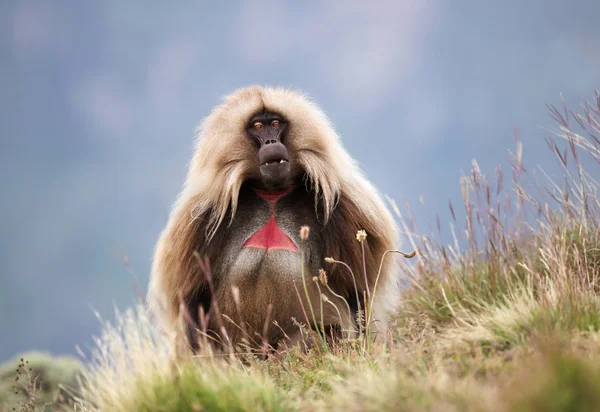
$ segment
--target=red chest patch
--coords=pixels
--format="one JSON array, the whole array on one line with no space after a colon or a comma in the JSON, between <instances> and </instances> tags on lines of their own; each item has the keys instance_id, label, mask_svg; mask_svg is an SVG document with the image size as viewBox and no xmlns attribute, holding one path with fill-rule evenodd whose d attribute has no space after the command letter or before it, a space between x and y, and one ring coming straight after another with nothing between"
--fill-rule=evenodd
<instances>
[{"instance_id":1,"label":"red chest patch","mask_svg":"<svg viewBox=\"0 0 600 412\"><path fill-rule=\"evenodd\" d=\"M277 224L275 220L275 205L276 201L285 196L293 189L291 187L282 191L274 192L269 192L260 190L256 190L258 195L269 203L271 214L270 218L266 225L253 234L242 246L244 248L248 247L268 250L273 249L287 250L295 252L298 252L298 247L289 236L285 234Z\"/></svg>"}]
</instances>

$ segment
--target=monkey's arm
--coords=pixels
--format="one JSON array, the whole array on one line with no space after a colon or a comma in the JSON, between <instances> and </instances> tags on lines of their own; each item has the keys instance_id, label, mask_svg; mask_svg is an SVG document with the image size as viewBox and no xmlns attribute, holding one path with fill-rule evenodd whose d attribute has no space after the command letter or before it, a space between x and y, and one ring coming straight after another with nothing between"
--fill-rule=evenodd
<instances>
[{"instance_id":1,"label":"monkey's arm","mask_svg":"<svg viewBox=\"0 0 600 412\"><path fill-rule=\"evenodd\" d=\"M327 255L348 265L352 270L357 285L360 307L364 308L364 297L373 294L376 280L378 284L376 296L372 296L374 312L381 312L380 307L387 307L387 301L395 295L393 260L386 257L380 274L379 271L381 260L386 250L394 249L395 233L395 225L389 213L383 206L375 202L369 202L368 197L364 195L361 202L357 202L342 193L338 204L324 228L324 236ZM335 282L340 291L344 291L352 308L356 311L358 304L352 276L343 265L336 264L329 267L331 281ZM367 234L367 238L362 244L357 239L357 230L364 230ZM381 320L387 318L387 314L379 313Z\"/></svg>"},{"instance_id":2,"label":"monkey's arm","mask_svg":"<svg viewBox=\"0 0 600 412\"><path fill-rule=\"evenodd\" d=\"M148 305L150 310L163 329L169 330L178 324L182 302L194 322L198 323L198 308L201 304L207 313L210 304L210 294L198 260L198 254L203 255L206 249L205 222L206 213L196 216L193 212L199 196L192 196L185 200L185 192L178 201L170 215L169 220L157 243L153 259L148 295Z\"/></svg>"}]
</instances>

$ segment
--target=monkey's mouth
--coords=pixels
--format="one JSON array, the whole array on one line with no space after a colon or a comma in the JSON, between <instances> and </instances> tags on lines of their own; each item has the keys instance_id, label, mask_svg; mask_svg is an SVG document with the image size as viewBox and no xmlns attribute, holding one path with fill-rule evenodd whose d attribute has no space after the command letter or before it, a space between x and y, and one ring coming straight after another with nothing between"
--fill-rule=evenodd
<instances>
[{"instance_id":1,"label":"monkey's mouth","mask_svg":"<svg viewBox=\"0 0 600 412\"><path fill-rule=\"evenodd\" d=\"M281 158L283 159L276 159L267 161L261 164L261 166L268 166L280 164L284 164L288 162L288 161L289 160Z\"/></svg>"},{"instance_id":2,"label":"monkey's mouth","mask_svg":"<svg viewBox=\"0 0 600 412\"><path fill-rule=\"evenodd\" d=\"M262 168L266 166L273 167L277 165L289 164L289 155L286 147L280 142L275 142L277 143L272 143L262 146L258 153L258 157L259 163Z\"/></svg>"},{"instance_id":3,"label":"monkey's mouth","mask_svg":"<svg viewBox=\"0 0 600 412\"><path fill-rule=\"evenodd\" d=\"M281 142L276 142L263 145L258 153L258 163L260 166L261 179L264 186L269 190L274 190L287 184L290 174L290 158L286 147Z\"/></svg>"}]
</instances>

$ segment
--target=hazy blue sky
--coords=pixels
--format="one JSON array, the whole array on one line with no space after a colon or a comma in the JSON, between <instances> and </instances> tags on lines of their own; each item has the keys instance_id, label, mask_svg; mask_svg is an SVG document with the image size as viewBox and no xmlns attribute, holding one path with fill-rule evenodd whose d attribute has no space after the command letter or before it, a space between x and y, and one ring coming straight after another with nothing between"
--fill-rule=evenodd
<instances>
[{"instance_id":1,"label":"hazy blue sky","mask_svg":"<svg viewBox=\"0 0 600 412\"><path fill-rule=\"evenodd\" d=\"M145 291L153 245L182 182L191 153L194 128L223 95L249 83L294 86L312 95L333 120L349 152L356 157L379 189L397 199L407 198L420 221L432 220L439 210L443 222L448 220L447 202L460 200L459 177L470 168L471 159L476 158L485 173L507 163L507 150L514 150L514 127L520 126L526 164L552 167L542 128L552 124L544 104L559 103L561 91L570 102L579 103L600 86L600 1L519 0L494 2L441 0L313 2L192 2L102 1L4 1L0 5L0 301L0 361L25 349L47 349L58 353L73 352L76 344L85 345L100 328L91 307L110 318L113 303L125 308L133 298L133 279L114 255L125 249ZM427 207L418 207L420 195Z\"/></svg>"}]
</instances>

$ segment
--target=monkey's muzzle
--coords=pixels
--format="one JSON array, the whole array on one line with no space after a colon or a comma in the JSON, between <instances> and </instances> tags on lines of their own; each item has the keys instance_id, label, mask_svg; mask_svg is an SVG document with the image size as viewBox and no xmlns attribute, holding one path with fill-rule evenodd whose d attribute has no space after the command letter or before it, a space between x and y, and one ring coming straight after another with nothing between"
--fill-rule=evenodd
<instances>
[{"instance_id":1,"label":"monkey's muzzle","mask_svg":"<svg viewBox=\"0 0 600 412\"><path fill-rule=\"evenodd\" d=\"M261 174L263 181L266 185L276 185L287 180L290 172L290 165L288 152L286 147L281 142L275 142L268 144L264 144L260 149L258 153Z\"/></svg>"}]
</instances>

